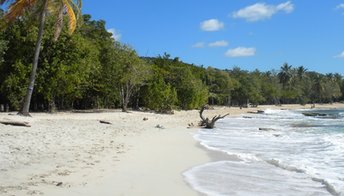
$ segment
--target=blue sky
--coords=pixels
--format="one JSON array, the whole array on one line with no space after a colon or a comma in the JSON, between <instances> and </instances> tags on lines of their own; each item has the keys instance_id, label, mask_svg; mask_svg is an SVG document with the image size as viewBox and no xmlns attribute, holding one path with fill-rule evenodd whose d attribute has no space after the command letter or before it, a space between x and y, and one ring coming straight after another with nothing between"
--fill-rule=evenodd
<instances>
[{"instance_id":1,"label":"blue sky","mask_svg":"<svg viewBox=\"0 0 344 196\"><path fill-rule=\"evenodd\" d=\"M294 66L304 66L308 69L324 73L333 72L344 74L344 0L321 0L317 1L303 0L269 0L263 1L245 0L143 0L104 0L100 1L83 1L83 13L92 15L93 19L101 19L106 21L108 30L114 32L114 36L122 42L131 45L141 56L156 56L165 52L186 62L200 65L216 67L222 69L230 69L236 66L248 70L258 69L264 71L274 69L278 70L282 64L286 62Z\"/></svg>"}]
</instances>

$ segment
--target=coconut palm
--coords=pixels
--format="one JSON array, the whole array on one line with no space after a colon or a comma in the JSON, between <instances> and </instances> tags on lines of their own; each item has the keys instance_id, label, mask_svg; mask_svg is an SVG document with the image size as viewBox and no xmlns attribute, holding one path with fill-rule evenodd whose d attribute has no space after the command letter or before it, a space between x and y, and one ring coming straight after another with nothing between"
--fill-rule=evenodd
<instances>
[{"instance_id":1,"label":"coconut palm","mask_svg":"<svg viewBox=\"0 0 344 196\"><path fill-rule=\"evenodd\" d=\"M292 73L292 66L287 64L286 62L281 68L281 70L278 74L279 79L283 86L284 87L286 87L290 82L293 76Z\"/></svg>"},{"instance_id":2,"label":"coconut palm","mask_svg":"<svg viewBox=\"0 0 344 196\"><path fill-rule=\"evenodd\" d=\"M69 32L73 33L76 27L77 21L77 17L80 13L81 5L81 0L0 0L0 5L10 4L7 11L4 16L5 21L11 22L18 18L22 16L27 12L32 13L39 16L39 29L34 54L32 67L28 89L21 108L19 114L26 116L30 116L29 111L32 94L33 92L36 74L39 58L43 35L46 17L48 13L56 16L56 29L54 37L55 42L57 40L63 26L63 21L64 15L67 15L69 20Z\"/></svg>"},{"instance_id":3,"label":"coconut palm","mask_svg":"<svg viewBox=\"0 0 344 196\"><path fill-rule=\"evenodd\" d=\"M306 72L308 71L305 67L301 66L300 66L295 70L297 71L297 75L300 81L301 80L305 77Z\"/></svg>"}]
</instances>

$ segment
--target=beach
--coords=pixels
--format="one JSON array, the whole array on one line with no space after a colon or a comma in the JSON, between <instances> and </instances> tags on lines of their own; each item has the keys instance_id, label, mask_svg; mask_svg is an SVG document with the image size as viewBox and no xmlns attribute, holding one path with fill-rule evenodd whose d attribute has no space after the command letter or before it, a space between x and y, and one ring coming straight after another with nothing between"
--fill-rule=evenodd
<instances>
[{"instance_id":1,"label":"beach","mask_svg":"<svg viewBox=\"0 0 344 196\"><path fill-rule=\"evenodd\" d=\"M205 149L192 137L199 131L197 124L200 118L197 110L185 111L177 111L172 115L166 115L143 112L134 112L124 113L117 110L105 110L101 112L84 113L62 112L53 114L41 113L33 113L31 118L17 116L13 113L0 113L0 120L23 121L28 122L31 127L20 127L0 124L0 195L118 195L200 195L185 182L183 173L192 167L210 162L220 156L226 156ZM211 117L215 115L230 113L228 118L249 112L268 109L298 109L303 108L310 109L312 105L284 105L282 106L259 106L255 108L217 107L211 110L207 110L203 115ZM316 105L316 108L344 108L344 104L332 104L330 105ZM105 121L112 124L100 123L100 120Z\"/></svg>"}]
</instances>

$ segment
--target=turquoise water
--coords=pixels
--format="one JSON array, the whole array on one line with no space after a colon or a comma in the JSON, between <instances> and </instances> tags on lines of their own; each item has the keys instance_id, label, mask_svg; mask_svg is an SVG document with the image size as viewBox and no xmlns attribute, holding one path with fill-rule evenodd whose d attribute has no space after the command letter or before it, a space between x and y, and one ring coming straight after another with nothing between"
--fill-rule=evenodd
<instances>
[{"instance_id":1,"label":"turquoise water","mask_svg":"<svg viewBox=\"0 0 344 196\"><path fill-rule=\"evenodd\" d=\"M217 128L213 130L201 130L195 137L204 146L210 149L224 152L238 159L218 161L195 167L184 173L186 179L193 188L208 195L335 195L344 195L344 110L300 110L296 111L278 110L266 110L264 114L254 114L225 119L217 123ZM317 116L306 116L302 113L310 113Z\"/></svg>"}]
</instances>

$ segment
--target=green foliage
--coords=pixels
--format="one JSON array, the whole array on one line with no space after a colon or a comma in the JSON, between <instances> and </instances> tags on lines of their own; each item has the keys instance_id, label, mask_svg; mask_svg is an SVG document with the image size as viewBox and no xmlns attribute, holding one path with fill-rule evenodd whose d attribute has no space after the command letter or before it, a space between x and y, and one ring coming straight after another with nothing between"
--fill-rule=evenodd
<instances>
[{"instance_id":1,"label":"green foliage","mask_svg":"<svg viewBox=\"0 0 344 196\"><path fill-rule=\"evenodd\" d=\"M11 108L18 111L23 100L22 99L25 94L27 85L27 79L29 75L29 70L21 61L17 61L17 62L10 67L14 71L8 75L7 75L6 79L2 82L1 87L1 92L5 94L6 95L6 99L10 105Z\"/></svg>"},{"instance_id":2,"label":"green foliage","mask_svg":"<svg viewBox=\"0 0 344 196\"><path fill-rule=\"evenodd\" d=\"M94 46L94 45L84 38L77 34L71 37L66 34L62 34L58 42L52 42L47 40L44 45L44 49L41 54L41 65L37 77L37 86L36 84L37 93L42 94L45 101L49 103L55 102L55 100L60 100L63 98L65 101L64 105L67 107L72 104L75 100L82 98L85 92L85 88L88 84L91 73L95 72L99 69L98 56L98 51Z\"/></svg>"},{"instance_id":3,"label":"green foliage","mask_svg":"<svg viewBox=\"0 0 344 196\"><path fill-rule=\"evenodd\" d=\"M274 72L267 72L261 76L261 89L262 95L265 99L265 102L262 103L279 104L280 96L281 98L282 85L280 85L279 80L276 73Z\"/></svg>"},{"instance_id":4,"label":"green foliage","mask_svg":"<svg viewBox=\"0 0 344 196\"><path fill-rule=\"evenodd\" d=\"M178 101L178 106L183 109L193 109L198 108L207 102L208 96L208 87L204 84L199 76L202 76L203 68L198 68L192 65L181 62L178 58L170 59L170 55L165 53L164 56L156 58L153 62L159 70L157 72L162 75L166 82L176 89Z\"/></svg>"},{"instance_id":5,"label":"green foliage","mask_svg":"<svg viewBox=\"0 0 344 196\"><path fill-rule=\"evenodd\" d=\"M2 31L0 31L0 87L1 89L1 84L3 83L5 78L7 74L6 69L6 67L4 63L4 57L6 53L7 47L8 42L4 39L4 32ZM3 92L2 94L0 89L0 102L4 102L5 97ZM0 17L1 15L1 8L0 10ZM1 22L0 20L0 24L1 26Z\"/></svg>"},{"instance_id":6,"label":"green foliage","mask_svg":"<svg viewBox=\"0 0 344 196\"><path fill-rule=\"evenodd\" d=\"M3 62L4 64L4 58L5 52L7 49L7 42L5 40L1 39L0 42L0 66Z\"/></svg>"},{"instance_id":7,"label":"green foliage","mask_svg":"<svg viewBox=\"0 0 344 196\"><path fill-rule=\"evenodd\" d=\"M260 75L260 73L254 73L250 74L249 72L240 70L240 68L234 68L230 73L232 77L233 77L237 80L239 84L237 88L233 90L233 102L234 102L240 105L245 105L249 103L258 104L265 101L265 99L262 95L262 87L259 79Z\"/></svg>"},{"instance_id":8,"label":"green foliage","mask_svg":"<svg viewBox=\"0 0 344 196\"><path fill-rule=\"evenodd\" d=\"M178 100L177 97L177 93L175 89L170 84L166 84L163 79L163 78L159 77L153 81L149 84L148 89L144 98L146 106L149 108L158 112L164 113L170 111L175 108L175 106Z\"/></svg>"},{"instance_id":9,"label":"green foliage","mask_svg":"<svg viewBox=\"0 0 344 196\"><path fill-rule=\"evenodd\" d=\"M208 86L209 90L209 101L212 105L217 104L222 105L226 105L230 104L231 94L232 91L238 86L238 82L233 78L230 77L228 72L221 70L215 69L211 67L208 67L206 71L206 85Z\"/></svg>"},{"instance_id":10,"label":"green foliage","mask_svg":"<svg viewBox=\"0 0 344 196\"><path fill-rule=\"evenodd\" d=\"M113 75L108 75L112 78L113 84L115 89L119 92L121 105L123 111L127 111L127 107L131 99L135 93L139 91L139 90L145 83L148 78L150 73L150 69L144 61L140 59L134 50L125 45L116 44L117 47L115 51L114 56L116 60L112 65L112 71ZM113 79L116 79L115 82Z\"/></svg>"},{"instance_id":11,"label":"green foliage","mask_svg":"<svg viewBox=\"0 0 344 196\"><path fill-rule=\"evenodd\" d=\"M178 88L177 86L177 91L179 106L183 109L187 109L185 110L198 108L200 107L206 103L208 98L208 90L206 86L200 81L202 80L198 80L192 77L191 72L186 72L184 76L180 82Z\"/></svg>"},{"instance_id":12,"label":"green foliage","mask_svg":"<svg viewBox=\"0 0 344 196\"><path fill-rule=\"evenodd\" d=\"M84 24L71 36L66 30L62 32L58 41L53 42L55 20L48 17L46 32L43 38L42 49L39 62L35 88L32 103L37 109L44 110L52 109L54 105L59 109L117 108L121 106L124 111L129 107L147 107L159 112L166 112L176 108L181 109L195 109L205 104L229 105L264 104L296 103L303 104L315 102L320 102L324 103L343 100L344 80L340 74L323 74L312 72L301 66L295 68L287 63L283 65L279 71L261 72L257 70L249 72L236 67L230 70L221 70L210 67L197 66L183 62L178 57L173 58L167 53L157 57L139 57L135 50L114 40L111 33L106 30L105 22L92 20L90 15L84 15ZM32 52L34 48L38 29L27 17L23 17L4 30L0 31L0 104L9 103L12 109L18 110L25 92L31 67Z\"/></svg>"},{"instance_id":13,"label":"green foliage","mask_svg":"<svg viewBox=\"0 0 344 196\"><path fill-rule=\"evenodd\" d=\"M283 88L285 88L289 86L290 86L291 82L292 77L293 79L292 66L290 65L287 64L289 63L285 63L281 68L281 72L278 75L278 76L280 80L280 82L283 86Z\"/></svg>"}]
</instances>

